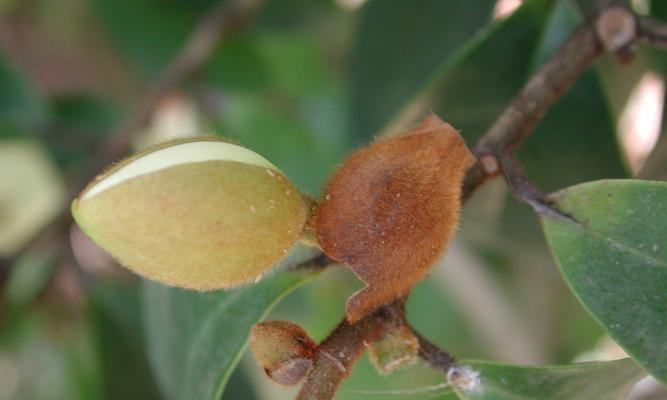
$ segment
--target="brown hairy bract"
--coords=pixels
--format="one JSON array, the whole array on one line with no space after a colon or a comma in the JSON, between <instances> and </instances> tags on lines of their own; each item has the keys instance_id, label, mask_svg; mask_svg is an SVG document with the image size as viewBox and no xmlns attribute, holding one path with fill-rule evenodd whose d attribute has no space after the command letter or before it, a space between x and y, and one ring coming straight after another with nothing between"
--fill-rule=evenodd
<instances>
[{"instance_id":1,"label":"brown hairy bract","mask_svg":"<svg viewBox=\"0 0 667 400\"><path fill-rule=\"evenodd\" d=\"M423 279L435 262L440 258L458 223L461 186L464 173L475 161L459 132L432 113L413 130L398 136L380 140L353 153L336 171L324 191L324 196L315 212L314 225L319 244L328 256L349 266L367 286L353 295L347 302L347 317L350 322L355 322L378 307L406 294L416 283Z\"/></svg>"}]
</instances>

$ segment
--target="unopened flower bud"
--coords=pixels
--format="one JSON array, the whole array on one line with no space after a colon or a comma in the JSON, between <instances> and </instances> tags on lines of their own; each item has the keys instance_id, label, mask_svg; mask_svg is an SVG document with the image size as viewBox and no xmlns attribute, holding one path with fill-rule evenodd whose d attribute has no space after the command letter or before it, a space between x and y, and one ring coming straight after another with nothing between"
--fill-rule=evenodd
<instances>
[{"instance_id":1,"label":"unopened flower bud","mask_svg":"<svg viewBox=\"0 0 667 400\"><path fill-rule=\"evenodd\" d=\"M215 138L205 137L170 142L150 149L115 165L92 182L72 204L73 216L84 232L125 266L142 276L173 286L203 290L229 287L256 279L284 257L300 236L309 211L297 189L275 166L259 155L245 148Z\"/></svg>"},{"instance_id":2,"label":"unopened flower bud","mask_svg":"<svg viewBox=\"0 0 667 400\"><path fill-rule=\"evenodd\" d=\"M289 321L279 321L267 321L254 325L250 334L250 347L257 361L269 377L277 383L284 385L293 385L299 382L310 370L317 345L301 327Z\"/></svg>"}]
</instances>

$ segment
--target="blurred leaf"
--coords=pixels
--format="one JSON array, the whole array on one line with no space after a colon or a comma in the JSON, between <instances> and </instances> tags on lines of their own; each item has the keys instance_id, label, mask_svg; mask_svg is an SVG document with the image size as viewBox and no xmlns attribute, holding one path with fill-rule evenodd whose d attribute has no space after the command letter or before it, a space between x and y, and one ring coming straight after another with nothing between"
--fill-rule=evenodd
<instances>
[{"instance_id":1,"label":"blurred leaf","mask_svg":"<svg viewBox=\"0 0 667 400\"><path fill-rule=\"evenodd\" d=\"M318 193L322 183L332 168L345 154L348 144L344 122L344 100L339 77L322 49L325 44L320 38L300 32L263 31L259 29L252 34L232 39L236 44L229 48L223 45L212 66L225 64L225 51L234 51L243 54L249 65L238 64L238 68L246 72L208 68L208 78L220 91L207 91L207 107L210 129L233 139L265 156L287 174L300 189L314 194ZM229 58L234 54L227 52L227 65L234 64Z\"/></svg>"},{"instance_id":2,"label":"blurred leaf","mask_svg":"<svg viewBox=\"0 0 667 400\"><path fill-rule=\"evenodd\" d=\"M257 25L262 29L273 30L271 29L311 30L332 17L332 13L335 9L335 2L328 0L282 0L278 2L270 1L265 3L258 14L257 19Z\"/></svg>"},{"instance_id":3,"label":"blurred leaf","mask_svg":"<svg viewBox=\"0 0 667 400\"><path fill-rule=\"evenodd\" d=\"M362 11L359 24L348 59L350 101L349 106L351 132L356 142L365 141L376 134L422 90L433 79L456 62L466 44L481 27L489 21L495 1L486 0L478 2L472 8L469 1L459 0L442 1L438 0L421 1L417 4L404 0L371 0Z\"/></svg>"},{"instance_id":4,"label":"blurred leaf","mask_svg":"<svg viewBox=\"0 0 667 400\"><path fill-rule=\"evenodd\" d=\"M667 3L663 1L655 0L650 2L650 15L654 17L663 21L667 21Z\"/></svg>"},{"instance_id":5,"label":"blurred leaf","mask_svg":"<svg viewBox=\"0 0 667 400\"><path fill-rule=\"evenodd\" d=\"M440 400L454 400L459 397L452 393L452 388L444 383L442 375L421 362L411 366L393 371L390 376L381 376L370 362L366 352L355 365L352 375L344 380L337 393L336 399L345 400L387 400L391 399Z\"/></svg>"},{"instance_id":6,"label":"blurred leaf","mask_svg":"<svg viewBox=\"0 0 667 400\"><path fill-rule=\"evenodd\" d=\"M519 149L517 157L522 162L529 177L543 190L548 192L582 182L604 178L622 178L628 175L617 140L615 123L597 71L590 68L577 80L572 88L550 108L543 119ZM520 248L533 247L536 252L544 253L546 248L538 224L529 208L510 200L503 214L504 237L521 242ZM545 60L581 21L581 16L575 4L570 0L558 2L545 29L542 43L536 52L536 60Z\"/></svg>"},{"instance_id":7,"label":"blurred leaf","mask_svg":"<svg viewBox=\"0 0 667 400\"><path fill-rule=\"evenodd\" d=\"M667 381L667 321L667 221L667 206L664 201L667 196L667 184L658 182L627 180L608 180L586 183L565 189L550 196L557 207L578 221L544 216L542 221L547 240L564 276L571 288L589 311L621 346L658 379Z\"/></svg>"},{"instance_id":8,"label":"blurred leaf","mask_svg":"<svg viewBox=\"0 0 667 400\"><path fill-rule=\"evenodd\" d=\"M548 112L519 150L518 157L523 163L529 175L543 190L550 191L574 184L595 179L610 177L626 177L628 173L620 151L620 146L617 140L615 120L598 71L594 69L590 69L577 79L574 85ZM542 44L537 54L536 68L545 61L584 19L573 0L564 0L557 3L545 31Z\"/></svg>"},{"instance_id":9,"label":"blurred leaf","mask_svg":"<svg viewBox=\"0 0 667 400\"><path fill-rule=\"evenodd\" d=\"M537 221L529 208L513 200L500 183L477 194L467 206L462 224L462 233L486 261L484 272L497 278L499 292L508 299L528 332L543 332L533 337L544 353L540 356L532 352L534 358L545 357L551 361L569 361L578 353L590 347L599 337L601 330L565 289L564 283L558 279ZM478 44L469 46L469 51L428 90L433 110L461 131L468 144L473 145L486 131L518 92L533 70L551 54L569 32L562 24L568 17L568 1L527 1L510 16L494 24L492 28L477 37ZM537 140L539 145L531 145L543 156L543 149L552 144L554 135L562 135L565 144L562 150L553 149L554 153L569 157L575 150L566 144L569 137L588 137L577 130L564 131L548 130L534 133L530 140ZM542 172L563 171L567 166L559 162L552 164L521 154L528 163L526 171L541 184L545 183ZM567 328L583 335L578 335L574 341L564 333ZM597 160L597 153L590 152L586 155L605 165L606 161ZM562 182L573 178L564 173L556 178ZM548 305L553 311L545 315L542 307ZM583 167L575 173L585 176L588 172ZM613 131L608 135L613 142Z\"/></svg>"},{"instance_id":10,"label":"blurred leaf","mask_svg":"<svg viewBox=\"0 0 667 400\"><path fill-rule=\"evenodd\" d=\"M140 286L134 281L128 285L121 285L113 283L98 283L92 287L90 292L92 316L95 324L96 339L100 355L100 365L103 378L105 398L110 399L143 400L160 399L158 387L152 376L144 344L144 335L141 314Z\"/></svg>"},{"instance_id":11,"label":"blurred leaf","mask_svg":"<svg viewBox=\"0 0 667 400\"><path fill-rule=\"evenodd\" d=\"M53 98L51 102L53 113L50 123L50 128L46 134L44 139L59 165L64 168L71 167L72 163L90 157L90 153L106 134L110 132L120 118L122 113L117 104L105 98L80 94L71 94Z\"/></svg>"},{"instance_id":12,"label":"blurred leaf","mask_svg":"<svg viewBox=\"0 0 667 400\"><path fill-rule=\"evenodd\" d=\"M615 361L586 363L563 366L522 366L475 361L466 364L478 375L479 383L470 383L472 387L468 390L454 386L460 398L466 400L615 400L623 399L636 381L646 373L629 358Z\"/></svg>"},{"instance_id":13,"label":"blurred leaf","mask_svg":"<svg viewBox=\"0 0 667 400\"><path fill-rule=\"evenodd\" d=\"M30 303L39 295L46 285L54 272L53 260L54 252L42 249L28 253L20 257L16 263L12 266L8 280L5 289L5 297L10 304L16 307L26 306Z\"/></svg>"},{"instance_id":14,"label":"blurred leaf","mask_svg":"<svg viewBox=\"0 0 667 400\"><path fill-rule=\"evenodd\" d=\"M519 90L529 75L545 61L579 23L581 17L572 1L565 0L550 4L545 1L527 2L505 21L457 67L444 76L442 86L435 88L438 103L435 110L461 130L468 143L473 144L484 133ZM510 199L497 205L495 228L488 218L481 220L473 209L466 213L471 220L477 218L488 240L480 244L503 262L494 261L492 273L507 275L507 293L516 299L518 309L532 329L544 332L545 351L552 360L567 361L596 342L601 332L594 320L585 313L553 273L555 269L538 223L529 207ZM627 174L616 142L614 122L595 69L590 69L576 82L573 88L552 107L520 149L518 155L528 175L542 188L551 190L584 181L608 177L623 177ZM546 316L537 304L548 304L554 310ZM568 332L579 333L574 341Z\"/></svg>"},{"instance_id":15,"label":"blurred leaf","mask_svg":"<svg viewBox=\"0 0 667 400\"><path fill-rule=\"evenodd\" d=\"M223 91L256 90L266 86L270 80L268 68L254 36L236 34L228 36L226 40L222 41L205 66L205 74L208 81Z\"/></svg>"},{"instance_id":16,"label":"blurred leaf","mask_svg":"<svg viewBox=\"0 0 667 400\"><path fill-rule=\"evenodd\" d=\"M569 1L559 2L552 12L551 1L529 1L484 37L476 47L467 54L458 65L444 75L442 82L435 87L435 111L460 130L471 146L484 133L519 90L531 72L552 53L577 23L577 8ZM579 182L604 177L624 177L626 173L615 137L615 126L598 78L592 70L582 76L568 93L550 110L521 148L518 155L530 177L542 188L552 190Z\"/></svg>"},{"instance_id":17,"label":"blurred leaf","mask_svg":"<svg viewBox=\"0 0 667 400\"><path fill-rule=\"evenodd\" d=\"M115 0L93 0L93 4L101 22L115 45L144 76L152 76L157 72L173 57L183 44L191 31L200 19L218 2L214 0L192 0L188 1L174 0L134 0L130 2L119 2Z\"/></svg>"},{"instance_id":18,"label":"blurred leaf","mask_svg":"<svg viewBox=\"0 0 667 400\"><path fill-rule=\"evenodd\" d=\"M267 70L271 77L276 89L285 95L306 95L321 91L327 86L331 84L322 51L313 37L306 35L278 35L274 34L263 36L259 43L259 49L265 61Z\"/></svg>"},{"instance_id":19,"label":"blurred leaf","mask_svg":"<svg viewBox=\"0 0 667 400\"><path fill-rule=\"evenodd\" d=\"M69 94L57 97L52 100L53 102L54 123L58 129L84 131L92 135L102 135L112 127L116 123L120 116L120 111L117 106L108 99L84 94Z\"/></svg>"},{"instance_id":20,"label":"blurred leaf","mask_svg":"<svg viewBox=\"0 0 667 400\"><path fill-rule=\"evenodd\" d=\"M646 162L640 171L638 175L640 178L644 179L667 180L667 131L666 133L667 127L663 122L664 127L663 128L659 139L646 161Z\"/></svg>"},{"instance_id":21,"label":"blurred leaf","mask_svg":"<svg viewBox=\"0 0 667 400\"><path fill-rule=\"evenodd\" d=\"M46 119L46 107L42 100L29 84L15 71L11 67L0 53L0 138L13 136L22 130L33 130L42 126Z\"/></svg>"},{"instance_id":22,"label":"blurred leaf","mask_svg":"<svg viewBox=\"0 0 667 400\"><path fill-rule=\"evenodd\" d=\"M144 297L144 315L146 334L146 342L152 367L165 397L172 399L186 399L215 400L219 398L230 375L237 363L247 342L247 335L252 325L262 319L276 302L292 289L305 282L315 274L311 271L292 272L283 270L264 278L261 282L232 290L204 293L166 287L158 284L146 282Z\"/></svg>"},{"instance_id":23,"label":"blurred leaf","mask_svg":"<svg viewBox=\"0 0 667 400\"><path fill-rule=\"evenodd\" d=\"M330 138L315 135L318 131L315 127L306 125L307 120L287 107L270 103L259 97L238 95L229 99L220 117L220 123L223 127L220 131L223 135L231 137L267 158L284 172L300 189L315 194L319 192L319 187L329 172L330 167L339 159L344 151L342 144L344 137ZM336 104L333 109L324 111L318 118L329 121L331 114L335 116ZM310 105L311 109L327 104L318 105L315 100ZM324 95L319 100L328 98L334 102L336 97L328 97Z\"/></svg>"},{"instance_id":24,"label":"blurred leaf","mask_svg":"<svg viewBox=\"0 0 667 400\"><path fill-rule=\"evenodd\" d=\"M97 363L97 357L91 339L91 328L89 321L65 314L57 308L31 308L15 314L16 318L9 325L3 322L2 333L0 344L0 391L3 399L38 400L93 400L102 399L101 385Z\"/></svg>"},{"instance_id":25,"label":"blurred leaf","mask_svg":"<svg viewBox=\"0 0 667 400\"><path fill-rule=\"evenodd\" d=\"M521 87L528 75L536 53L539 49L541 37L549 17L553 2L529 0L510 16L475 38L475 42L454 66L442 76L441 80L431 88L435 112L461 130L469 145L473 145L501 112Z\"/></svg>"},{"instance_id":26,"label":"blurred leaf","mask_svg":"<svg viewBox=\"0 0 667 400\"><path fill-rule=\"evenodd\" d=\"M8 256L25 244L39 229L59 212L64 202L65 191L60 177L45 152L40 145L30 140L0 140L0 255Z\"/></svg>"}]
</instances>

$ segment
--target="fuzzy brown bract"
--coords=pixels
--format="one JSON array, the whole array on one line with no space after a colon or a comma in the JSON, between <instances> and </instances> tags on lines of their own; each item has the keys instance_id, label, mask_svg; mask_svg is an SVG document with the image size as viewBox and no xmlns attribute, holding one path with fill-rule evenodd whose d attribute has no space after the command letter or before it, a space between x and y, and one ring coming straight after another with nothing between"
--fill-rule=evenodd
<instances>
[{"instance_id":1,"label":"fuzzy brown bract","mask_svg":"<svg viewBox=\"0 0 667 400\"><path fill-rule=\"evenodd\" d=\"M424 277L443 252L458 222L460 206L461 183L465 172L475 160L457 131L432 113L415 129L400 136L380 140L353 153L335 173L325 190L321 204L317 208L314 223L318 242L327 255L349 266L368 286L353 295L347 302L347 318L353 323L375 309L405 294Z\"/></svg>"},{"instance_id":2,"label":"fuzzy brown bract","mask_svg":"<svg viewBox=\"0 0 667 400\"><path fill-rule=\"evenodd\" d=\"M307 373L311 366L317 345L310 337L305 330L298 325L290 321L273 320L259 323L253 326L249 336L250 347L257 361L271 380L282 385L293 385L299 382Z\"/></svg>"}]
</instances>

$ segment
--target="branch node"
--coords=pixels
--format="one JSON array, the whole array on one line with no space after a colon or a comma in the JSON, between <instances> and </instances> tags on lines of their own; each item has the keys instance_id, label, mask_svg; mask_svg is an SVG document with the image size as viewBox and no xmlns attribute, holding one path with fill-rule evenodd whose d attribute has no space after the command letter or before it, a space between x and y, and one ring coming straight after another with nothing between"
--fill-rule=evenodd
<instances>
[{"instance_id":1,"label":"branch node","mask_svg":"<svg viewBox=\"0 0 667 400\"><path fill-rule=\"evenodd\" d=\"M633 43L637 35L637 21L635 15L624 6L613 6L604 10L598 17L595 23L595 27L597 35L607 51L615 53L627 47Z\"/></svg>"},{"instance_id":2,"label":"branch node","mask_svg":"<svg viewBox=\"0 0 667 400\"><path fill-rule=\"evenodd\" d=\"M478 159L483 169L485 174L491 176L497 175L499 172L499 165L498 160L496 156L492 154L484 154Z\"/></svg>"}]
</instances>

